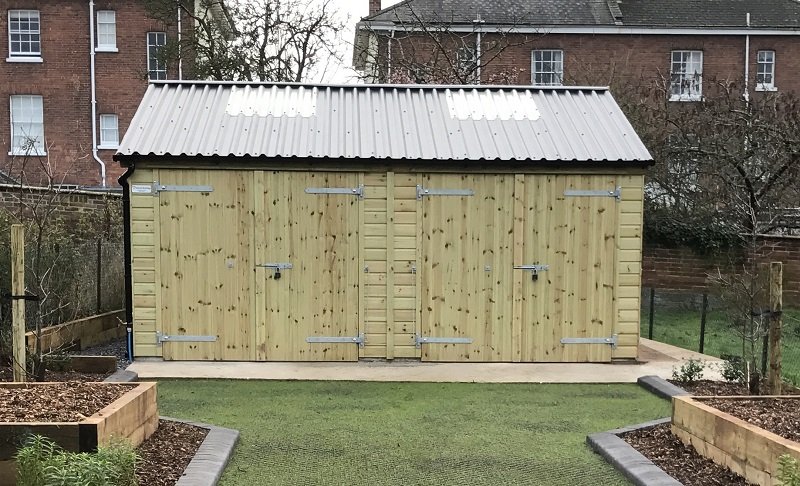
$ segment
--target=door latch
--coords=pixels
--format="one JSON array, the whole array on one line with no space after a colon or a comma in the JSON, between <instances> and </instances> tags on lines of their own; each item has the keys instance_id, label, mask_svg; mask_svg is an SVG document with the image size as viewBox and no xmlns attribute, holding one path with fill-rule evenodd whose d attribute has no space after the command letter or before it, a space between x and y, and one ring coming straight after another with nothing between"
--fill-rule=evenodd
<instances>
[{"instance_id":1,"label":"door latch","mask_svg":"<svg viewBox=\"0 0 800 486\"><path fill-rule=\"evenodd\" d=\"M539 272L549 270L549 265L541 265L537 264L535 265L524 265L514 266L514 269L530 271L532 275L532 281L538 281Z\"/></svg>"},{"instance_id":2,"label":"door latch","mask_svg":"<svg viewBox=\"0 0 800 486\"><path fill-rule=\"evenodd\" d=\"M292 269L293 267L292 263L262 263L255 266L260 267L269 268L274 270L274 275L273 277L275 281L281 278L281 270L288 269Z\"/></svg>"}]
</instances>

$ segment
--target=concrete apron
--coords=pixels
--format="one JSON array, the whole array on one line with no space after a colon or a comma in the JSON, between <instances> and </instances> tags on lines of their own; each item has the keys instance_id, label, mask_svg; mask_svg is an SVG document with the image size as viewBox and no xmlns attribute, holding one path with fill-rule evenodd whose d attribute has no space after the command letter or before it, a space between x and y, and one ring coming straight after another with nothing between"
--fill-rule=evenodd
<instances>
[{"instance_id":1,"label":"concrete apron","mask_svg":"<svg viewBox=\"0 0 800 486\"><path fill-rule=\"evenodd\" d=\"M640 356L648 362L611 364L575 363L425 363L417 361L366 361L342 363L334 362L227 362L167 361L152 359L137 360L126 369L138 373L140 380L160 378L190 378L288 380L417 382L535 383L635 383L642 375L655 375L665 378L670 378L674 369L690 358L700 359L709 364L703 378L719 379L718 363L719 359L661 343L641 339Z\"/></svg>"}]
</instances>

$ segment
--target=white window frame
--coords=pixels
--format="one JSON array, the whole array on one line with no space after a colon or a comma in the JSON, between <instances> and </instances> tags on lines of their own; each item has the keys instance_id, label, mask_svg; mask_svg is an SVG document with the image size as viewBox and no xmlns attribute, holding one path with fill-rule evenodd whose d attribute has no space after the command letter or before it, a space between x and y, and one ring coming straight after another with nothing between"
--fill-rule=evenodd
<instances>
[{"instance_id":1,"label":"white window frame","mask_svg":"<svg viewBox=\"0 0 800 486\"><path fill-rule=\"evenodd\" d=\"M100 141L98 149L117 149L119 146L119 122L118 115L114 114L99 114L99 121Z\"/></svg>"},{"instance_id":2,"label":"white window frame","mask_svg":"<svg viewBox=\"0 0 800 486\"><path fill-rule=\"evenodd\" d=\"M776 54L774 50L766 50L758 50L756 58L756 91L777 91L777 87L775 85L775 76ZM769 76L769 80L767 83L762 76ZM762 70L762 65L766 69Z\"/></svg>"},{"instance_id":3,"label":"white window frame","mask_svg":"<svg viewBox=\"0 0 800 486\"><path fill-rule=\"evenodd\" d=\"M7 25L8 33L8 53L7 62L42 62L41 51L41 18L39 10L25 9L13 9L8 11ZM29 52L13 52L12 35L25 35L30 37L24 42L31 44L31 51ZM35 18L36 22L37 28L24 30L19 29L15 30L12 29L12 18L16 17L18 19L24 14L29 22ZM35 52L32 48L34 42L39 46ZM22 40L17 42L23 42Z\"/></svg>"},{"instance_id":4,"label":"white window frame","mask_svg":"<svg viewBox=\"0 0 800 486\"><path fill-rule=\"evenodd\" d=\"M560 49L534 49L531 53L531 83L535 86L559 86L563 85L564 66L564 52ZM549 54L550 60L544 60L545 54ZM544 76L551 77L550 81L544 81ZM549 69L545 70L546 65L549 65ZM537 83L537 75L540 79ZM537 61L537 55L540 57Z\"/></svg>"},{"instance_id":5,"label":"white window frame","mask_svg":"<svg viewBox=\"0 0 800 486\"><path fill-rule=\"evenodd\" d=\"M147 33L147 62L148 80L167 80L167 66L159 61L156 56L159 48L166 45L166 32L159 32L156 31ZM158 44L159 36L163 36L163 44ZM156 43L152 43L153 39ZM156 69L152 69L154 65ZM151 61L156 64L151 64Z\"/></svg>"},{"instance_id":6,"label":"white window frame","mask_svg":"<svg viewBox=\"0 0 800 486\"><path fill-rule=\"evenodd\" d=\"M43 97L40 95L11 95L9 98L9 108L11 135L11 145L9 153L10 156L46 156L46 149L44 131L43 104ZM40 126L39 135L36 139L31 151L26 151L24 144L17 144L18 137L27 136L26 132L30 133L34 124ZM29 114L17 113L16 118L14 111L15 100L21 103L28 103ZM34 107L34 102L38 102L38 107ZM17 133L18 128L22 133Z\"/></svg>"},{"instance_id":7,"label":"white window frame","mask_svg":"<svg viewBox=\"0 0 800 486\"><path fill-rule=\"evenodd\" d=\"M96 26L97 30L97 41L96 52L118 52L116 41L116 12L113 10L97 10Z\"/></svg>"},{"instance_id":8,"label":"white window frame","mask_svg":"<svg viewBox=\"0 0 800 486\"><path fill-rule=\"evenodd\" d=\"M699 50L672 50L670 60L670 72L671 76L670 85L670 101L702 101L703 51Z\"/></svg>"}]
</instances>

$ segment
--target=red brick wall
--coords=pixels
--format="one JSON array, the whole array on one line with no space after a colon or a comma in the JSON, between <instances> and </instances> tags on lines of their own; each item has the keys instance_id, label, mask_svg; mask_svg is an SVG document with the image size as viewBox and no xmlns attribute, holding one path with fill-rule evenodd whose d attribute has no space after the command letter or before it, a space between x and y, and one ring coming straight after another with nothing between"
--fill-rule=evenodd
<instances>
[{"instance_id":1,"label":"red brick wall","mask_svg":"<svg viewBox=\"0 0 800 486\"><path fill-rule=\"evenodd\" d=\"M612 86L617 82L643 78L649 80L661 78L669 81L671 51L680 49L703 50L704 56L704 91L709 88L713 79L741 80L744 76L745 36L679 35L543 34L515 34L508 36L508 43L513 45L502 50L482 72L482 80L499 79L498 73L518 72L517 82L524 85L531 83L531 50L536 49L562 49L564 53L564 66L565 84L573 85ZM750 55L750 75L752 84L755 77L756 52L761 49L776 50L776 85L780 91L800 91L800 81L795 74L800 68L800 39L796 36L751 36ZM437 48L426 36L414 36L410 38L398 38L393 43L392 56L396 65L404 55L430 56ZM497 52L492 46L505 41L495 34L484 34L482 43L484 53Z\"/></svg>"},{"instance_id":2,"label":"red brick wall","mask_svg":"<svg viewBox=\"0 0 800 486\"><path fill-rule=\"evenodd\" d=\"M43 188L0 185L0 210L5 210L12 214L25 213L26 208L41 206L51 199L54 203L55 214L60 217L78 217L91 213L101 213L107 210L112 211L116 214L121 212L121 193L66 190L61 191L54 195Z\"/></svg>"},{"instance_id":3,"label":"red brick wall","mask_svg":"<svg viewBox=\"0 0 800 486\"><path fill-rule=\"evenodd\" d=\"M707 275L719 268L728 268L737 257L728 255L715 257L699 255L686 248L673 249L650 246L643 249L642 287L654 287L658 289L688 291L699 294L707 288ZM800 237L763 237L759 252L759 262L781 261L784 265L784 305L796 307L800 305Z\"/></svg>"},{"instance_id":4,"label":"red brick wall","mask_svg":"<svg viewBox=\"0 0 800 486\"><path fill-rule=\"evenodd\" d=\"M61 0L12 0L4 3L9 9L36 9L40 10L42 63L11 63L4 61L8 54L8 24L5 12L0 22L2 29L0 36L0 146L0 169L17 175L22 161L9 158L11 132L9 116L9 96L13 94L43 95L45 136L49 156L32 158L26 165L28 169L25 182L33 184L42 180L38 168L42 162L51 165L59 183L66 173L64 183L96 186L100 184L100 167L92 157L90 88L89 3ZM168 31L168 39L173 39L177 31L147 17L142 2L131 0L99 0L94 10L116 10L117 43L118 53L97 52L96 56L97 92L97 114L118 114L120 139L124 134L147 86L146 35L147 31ZM117 186L116 180L123 171L112 160L114 150L101 150L98 155L106 163L108 186ZM176 77L176 72L169 72L170 78Z\"/></svg>"}]
</instances>

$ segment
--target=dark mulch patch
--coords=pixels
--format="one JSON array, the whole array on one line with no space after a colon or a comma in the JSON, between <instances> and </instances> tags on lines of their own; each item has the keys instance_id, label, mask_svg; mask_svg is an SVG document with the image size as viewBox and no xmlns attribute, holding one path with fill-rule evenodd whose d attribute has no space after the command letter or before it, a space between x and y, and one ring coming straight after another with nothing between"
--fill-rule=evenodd
<instances>
[{"instance_id":1,"label":"dark mulch patch","mask_svg":"<svg viewBox=\"0 0 800 486\"><path fill-rule=\"evenodd\" d=\"M115 356L117 359L117 365L118 369L124 369L130 364L127 360L127 349L125 340L121 339L107 343L85 348L81 350L68 351L67 354L76 355L109 356Z\"/></svg>"},{"instance_id":2,"label":"dark mulch patch","mask_svg":"<svg viewBox=\"0 0 800 486\"><path fill-rule=\"evenodd\" d=\"M696 396L715 396L750 395L748 386L737 383L732 383L721 381L700 380L691 384L684 383L674 380L666 380L679 387ZM800 395L800 390L790 385L784 383L782 387L782 394L789 395ZM769 392L766 381L761 383L761 394L768 394Z\"/></svg>"},{"instance_id":3,"label":"dark mulch patch","mask_svg":"<svg viewBox=\"0 0 800 486\"><path fill-rule=\"evenodd\" d=\"M727 486L750 485L744 478L700 455L694 448L685 446L678 438L671 433L669 424L664 424L646 429L642 429L625 434L622 438L633 447L671 476L687 486Z\"/></svg>"},{"instance_id":4,"label":"dark mulch patch","mask_svg":"<svg viewBox=\"0 0 800 486\"><path fill-rule=\"evenodd\" d=\"M704 403L717 409L730 414L745 421L793 441L800 441L800 399L777 399L771 398L749 399L733 399L715 398L701 401Z\"/></svg>"},{"instance_id":5,"label":"dark mulch patch","mask_svg":"<svg viewBox=\"0 0 800 486\"><path fill-rule=\"evenodd\" d=\"M69 371L53 371L47 370L44 377L44 381L49 382L101 382L107 378L111 373L94 374ZM13 372L11 367L5 366L0 368L0 382L13 382Z\"/></svg>"},{"instance_id":6,"label":"dark mulch patch","mask_svg":"<svg viewBox=\"0 0 800 486\"><path fill-rule=\"evenodd\" d=\"M136 467L136 475L141 486L172 486L177 482L207 435L209 430L178 422L160 420L158 430L148 439L139 446L137 450L139 457Z\"/></svg>"},{"instance_id":7,"label":"dark mulch patch","mask_svg":"<svg viewBox=\"0 0 800 486\"><path fill-rule=\"evenodd\" d=\"M0 388L0 422L78 422L94 414L110 404L131 389L132 385L71 382L24 386L16 388Z\"/></svg>"}]
</instances>

